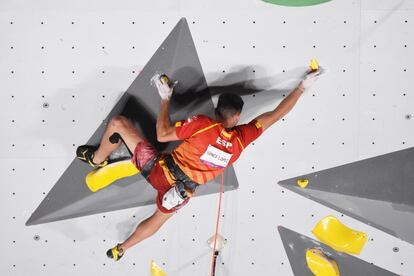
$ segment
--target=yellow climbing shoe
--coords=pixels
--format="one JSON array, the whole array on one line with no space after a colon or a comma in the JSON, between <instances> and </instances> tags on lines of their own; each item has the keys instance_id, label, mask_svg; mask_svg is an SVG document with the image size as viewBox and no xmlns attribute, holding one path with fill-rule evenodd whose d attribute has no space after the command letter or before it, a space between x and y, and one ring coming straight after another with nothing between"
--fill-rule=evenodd
<instances>
[{"instance_id":1,"label":"yellow climbing shoe","mask_svg":"<svg viewBox=\"0 0 414 276\"><path fill-rule=\"evenodd\" d=\"M99 148L98 147L87 145L82 145L77 148L76 155L78 159L88 164L94 168L103 167L107 165L108 163L108 159L104 160L103 162L99 164L95 164L93 161L95 151Z\"/></svg>"},{"instance_id":2,"label":"yellow climbing shoe","mask_svg":"<svg viewBox=\"0 0 414 276\"><path fill-rule=\"evenodd\" d=\"M106 253L108 257L116 261L120 260L123 256L124 253L122 249L119 248L120 244L117 244L116 246L108 250Z\"/></svg>"}]
</instances>

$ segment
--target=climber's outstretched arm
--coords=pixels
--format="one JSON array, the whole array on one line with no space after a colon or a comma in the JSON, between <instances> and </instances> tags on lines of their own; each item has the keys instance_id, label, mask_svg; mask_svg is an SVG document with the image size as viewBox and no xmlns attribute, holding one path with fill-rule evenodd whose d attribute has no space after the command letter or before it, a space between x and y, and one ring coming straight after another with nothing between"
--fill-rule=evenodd
<instances>
[{"instance_id":1,"label":"climber's outstretched arm","mask_svg":"<svg viewBox=\"0 0 414 276\"><path fill-rule=\"evenodd\" d=\"M256 119L261 125L264 131L265 130L282 118L294 107L298 100L305 90L311 86L313 82L317 79L319 72L315 72L307 75L305 79L282 101L274 110L259 115Z\"/></svg>"},{"instance_id":2,"label":"climber's outstretched arm","mask_svg":"<svg viewBox=\"0 0 414 276\"><path fill-rule=\"evenodd\" d=\"M302 87L300 85L292 92L273 110L262 114L257 117L256 119L261 125L263 129L263 131L265 130L282 118L292 109L304 91Z\"/></svg>"},{"instance_id":3,"label":"climber's outstretched arm","mask_svg":"<svg viewBox=\"0 0 414 276\"><path fill-rule=\"evenodd\" d=\"M179 140L176 134L175 125L172 124L170 120L169 113L169 99L162 99L160 109L160 111L158 115L156 127L157 133L157 140L160 142L167 142L172 141Z\"/></svg>"}]
</instances>

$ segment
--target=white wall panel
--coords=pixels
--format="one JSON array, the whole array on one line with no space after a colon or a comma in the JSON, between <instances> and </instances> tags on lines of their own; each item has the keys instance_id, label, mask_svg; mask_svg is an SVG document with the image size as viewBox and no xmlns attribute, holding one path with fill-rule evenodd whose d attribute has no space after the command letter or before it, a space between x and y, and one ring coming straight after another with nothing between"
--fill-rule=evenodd
<instances>
[{"instance_id":1,"label":"white wall panel","mask_svg":"<svg viewBox=\"0 0 414 276\"><path fill-rule=\"evenodd\" d=\"M246 111L242 118L244 122L276 106L286 92L299 82L298 74L304 70L311 58L317 58L328 71L300 100L294 110L247 149L235 166L240 185L239 190L224 193L220 232L227 240L227 245L218 260L217 275L293 275L277 230L279 224L309 236L314 225L324 216L334 214L351 227L368 233L369 240L359 258L399 274L414 275L414 247L378 230L283 189L276 184L279 180L413 146L414 142L414 119L406 119L414 115L413 73L414 17L411 1L357 1L335 0L322 5L303 8L281 7L257 1L158 1L149 2L135 1L66 1L3 1L0 7L0 127L1 239L4 253L0 261L1 275L84 275L93 273L99 275L149 275L149 265L152 258L165 269L168 275L210 275L211 253L206 242L214 233L218 199L218 194L196 198L176 215L154 236L129 251L120 262L114 263L106 258L105 251L128 236L139 221L151 214L155 207L149 206L28 227L24 223L72 160L76 147L86 141L181 17L186 17L209 85L227 85L242 81L263 91L254 95L244 96Z\"/></svg>"}]
</instances>

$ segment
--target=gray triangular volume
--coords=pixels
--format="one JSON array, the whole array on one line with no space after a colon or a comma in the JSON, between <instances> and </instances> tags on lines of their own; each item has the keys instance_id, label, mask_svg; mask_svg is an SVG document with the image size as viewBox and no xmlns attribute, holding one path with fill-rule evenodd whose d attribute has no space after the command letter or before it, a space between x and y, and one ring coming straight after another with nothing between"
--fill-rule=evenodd
<instances>
[{"instance_id":1,"label":"gray triangular volume","mask_svg":"<svg viewBox=\"0 0 414 276\"><path fill-rule=\"evenodd\" d=\"M116 115L121 114L130 118L149 141L160 151L169 151L179 143L161 144L157 142L155 124L160 104L160 98L155 88L150 83L151 77L157 72L162 72L167 74L178 81L171 104L170 112L172 121L183 119L196 114L205 114L213 117L214 108L202 68L186 21L183 17L177 24L109 114L86 144L98 144L110 118ZM106 188L94 193L90 192L85 183L85 177L92 168L75 158L57 182L26 223L26 225L32 225L127 208L146 205L155 203L156 192L145 180L140 174L135 176L120 180ZM238 183L233 167L229 167L225 173L225 191L237 189ZM198 189L196 195L201 195L219 192L219 177ZM113 154L116 156L129 155L125 147Z\"/></svg>"},{"instance_id":2,"label":"gray triangular volume","mask_svg":"<svg viewBox=\"0 0 414 276\"><path fill-rule=\"evenodd\" d=\"M398 275L384 269L347 254L337 252L331 248L315 240L286 228L279 226L278 229L280 235L287 255L294 275L297 276L313 276L313 274L307 266L306 255L307 249L318 248L322 250L328 257L336 261L341 276L353 276L357 275L376 276L389 276Z\"/></svg>"},{"instance_id":3,"label":"gray triangular volume","mask_svg":"<svg viewBox=\"0 0 414 276\"><path fill-rule=\"evenodd\" d=\"M367 159L302 176L280 181L279 185L338 211L362 221L392 235L414 244L414 189L414 148L407 149ZM297 184L297 179L306 179L310 182L306 188L300 188Z\"/></svg>"}]
</instances>

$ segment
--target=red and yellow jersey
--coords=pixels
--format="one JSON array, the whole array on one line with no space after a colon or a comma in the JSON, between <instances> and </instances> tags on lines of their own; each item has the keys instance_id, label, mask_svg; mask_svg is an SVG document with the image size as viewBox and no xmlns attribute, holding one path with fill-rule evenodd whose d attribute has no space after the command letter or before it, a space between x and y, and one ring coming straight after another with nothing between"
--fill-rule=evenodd
<instances>
[{"instance_id":1,"label":"red and yellow jersey","mask_svg":"<svg viewBox=\"0 0 414 276\"><path fill-rule=\"evenodd\" d=\"M227 131L221 124L204 115L198 115L185 120L178 121L175 125L177 137L184 142L170 153L177 164L186 175L196 183L203 184L213 179L224 171L224 169L236 161L245 147L260 136L263 130L258 121L254 120L247 124L236 126L231 131ZM167 170L164 170L167 177L171 181L171 177Z\"/></svg>"}]
</instances>

